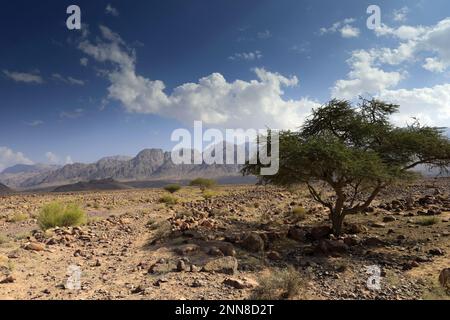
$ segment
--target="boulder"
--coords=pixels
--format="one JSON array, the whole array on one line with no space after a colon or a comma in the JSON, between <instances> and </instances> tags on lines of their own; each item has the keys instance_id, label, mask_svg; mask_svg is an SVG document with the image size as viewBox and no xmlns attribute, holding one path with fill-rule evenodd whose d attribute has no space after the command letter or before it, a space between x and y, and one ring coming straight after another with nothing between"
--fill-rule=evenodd
<instances>
[{"instance_id":1,"label":"boulder","mask_svg":"<svg viewBox=\"0 0 450 320\"><path fill-rule=\"evenodd\" d=\"M311 228L310 233L311 237L315 240L319 240L327 238L332 232L332 229L328 226L319 226Z\"/></svg>"},{"instance_id":2,"label":"boulder","mask_svg":"<svg viewBox=\"0 0 450 320\"><path fill-rule=\"evenodd\" d=\"M236 258L228 256L229 257L224 257L212 260L206 263L203 267L202 271L207 272L215 272L233 275L237 272L238 264L238 262Z\"/></svg>"},{"instance_id":3,"label":"boulder","mask_svg":"<svg viewBox=\"0 0 450 320\"><path fill-rule=\"evenodd\" d=\"M264 249L264 241L260 235L256 233L251 233L245 237L241 244L243 248L249 251L257 253L258 252L262 252Z\"/></svg>"}]
</instances>

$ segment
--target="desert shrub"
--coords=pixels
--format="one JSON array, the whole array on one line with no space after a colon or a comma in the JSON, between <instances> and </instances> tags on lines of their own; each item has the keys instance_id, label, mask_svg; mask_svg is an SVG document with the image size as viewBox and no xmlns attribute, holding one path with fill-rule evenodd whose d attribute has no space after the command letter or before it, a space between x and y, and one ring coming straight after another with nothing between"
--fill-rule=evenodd
<instances>
[{"instance_id":1,"label":"desert shrub","mask_svg":"<svg viewBox=\"0 0 450 320\"><path fill-rule=\"evenodd\" d=\"M301 207L294 207L292 211L292 217L293 217L295 221L300 221L305 219L306 217L307 212L305 208Z\"/></svg>"},{"instance_id":2,"label":"desert shrub","mask_svg":"<svg viewBox=\"0 0 450 320\"><path fill-rule=\"evenodd\" d=\"M53 202L44 206L41 210L38 217L38 223L40 227L44 230L55 227L61 227L76 226L84 224L87 222L87 215L78 205L74 204L64 204L57 202Z\"/></svg>"},{"instance_id":3,"label":"desert shrub","mask_svg":"<svg viewBox=\"0 0 450 320\"><path fill-rule=\"evenodd\" d=\"M298 295L301 289L304 285L304 281L298 272L293 267L289 267L286 269L279 269L275 270L269 275L261 279L259 286L255 289L253 293L252 298L256 300L276 300L291 299Z\"/></svg>"},{"instance_id":4,"label":"desert shrub","mask_svg":"<svg viewBox=\"0 0 450 320\"><path fill-rule=\"evenodd\" d=\"M149 228L154 231L154 233L149 243L153 244L166 238L170 235L172 231L172 227L170 222L166 220L162 221L158 221L160 222L152 221L154 222L149 222Z\"/></svg>"},{"instance_id":5,"label":"desert shrub","mask_svg":"<svg viewBox=\"0 0 450 320\"><path fill-rule=\"evenodd\" d=\"M202 192L202 196L203 196L205 200L207 200L211 199L217 195L217 193L213 191L209 190L205 190Z\"/></svg>"},{"instance_id":6,"label":"desert shrub","mask_svg":"<svg viewBox=\"0 0 450 320\"><path fill-rule=\"evenodd\" d=\"M9 241L8 237L2 234L0 234L0 245L8 243Z\"/></svg>"},{"instance_id":7,"label":"desert shrub","mask_svg":"<svg viewBox=\"0 0 450 320\"><path fill-rule=\"evenodd\" d=\"M435 217L427 217L420 219L416 221L416 224L423 226L430 226L438 223L439 221L439 219Z\"/></svg>"},{"instance_id":8,"label":"desert shrub","mask_svg":"<svg viewBox=\"0 0 450 320\"><path fill-rule=\"evenodd\" d=\"M178 203L178 199L176 197L168 195L162 196L159 200L160 203L164 203L168 205L174 205Z\"/></svg>"},{"instance_id":9,"label":"desert shrub","mask_svg":"<svg viewBox=\"0 0 450 320\"><path fill-rule=\"evenodd\" d=\"M198 178L196 179L195 179L190 182L190 186L196 186L201 188L199 189L205 190L213 187L217 184L215 180L202 178Z\"/></svg>"},{"instance_id":10,"label":"desert shrub","mask_svg":"<svg viewBox=\"0 0 450 320\"><path fill-rule=\"evenodd\" d=\"M6 221L11 222L19 222L24 221L28 219L28 215L23 213L16 212L16 213Z\"/></svg>"},{"instance_id":11,"label":"desert shrub","mask_svg":"<svg viewBox=\"0 0 450 320\"><path fill-rule=\"evenodd\" d=\"M182 187L178 184L172 184L165 186L164 189L165 190L173 194L174 193L180 190L181 188Z\"/></svg>"}]
</instances>

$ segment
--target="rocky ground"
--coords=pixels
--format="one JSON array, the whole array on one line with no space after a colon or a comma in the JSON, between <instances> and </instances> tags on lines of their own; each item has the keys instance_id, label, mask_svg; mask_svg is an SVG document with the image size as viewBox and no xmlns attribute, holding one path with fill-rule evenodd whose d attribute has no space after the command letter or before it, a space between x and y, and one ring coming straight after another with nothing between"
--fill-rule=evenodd
<instances>
[{"instance_id":1,"label":"rocky ground","mask_svg":"<svg viewBox=\"0 0 450 320\"><path fill-rule=\"evenodd\" d=\"M286 190L261 186L231 186L217 187L207 201L198 189L184 188L175 195L181 201L173 206L158 202L167 192L158 189L56 194L29 194L4 196L0 198L0 299L247 299L264 290L279 290L260 287L261 282L277 275L276 270L291 268L300 281L288 297L294 299L449 299L437 280L442 269L450 267L450 179L436 179L391 188L382 194L367 212L346 217L345 234L338 238L330 235L326 210L311 200L304 189ZM41 231L35 221L42 205L54 200L80 203L89 214L89 223L85 226ZM368 289L367 280L375 274L368 273L370 265L380 270L380 289ZM74 267L81 270L81 289L72 289L68 281Z\"/></svg>"}]
</instances>

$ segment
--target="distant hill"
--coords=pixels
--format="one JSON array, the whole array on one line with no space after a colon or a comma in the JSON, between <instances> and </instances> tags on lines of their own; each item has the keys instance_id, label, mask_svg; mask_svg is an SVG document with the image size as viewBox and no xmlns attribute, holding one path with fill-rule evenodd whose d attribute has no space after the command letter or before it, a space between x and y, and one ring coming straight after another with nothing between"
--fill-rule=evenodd
<instances>
[{"instance_id":1,"label":"distant hill","mask_svg":"<svg viewBox=\"0 0 450 320\"><path fill-rule=\"evenodd\" d=\"M233 164L228 165L188 164L177 165L172 162L171 156L171 152L165 152L160 149L145 149L138 154L133 158L121 156L109 157L103 158L94 163L88 164L79 163L71 164L44 173L32 174L26 179L16 184L18 187L26 189L73 184L82 181L102 180L111 178L117 181L146 181L169 180L186 180L201 177L210 178L237 177L241 176L240 172L241 166ZM194 150L185 150L185 152L191 153L191 158L193 158Z\"/></svg>"},{"instance_id":2,"label":"distant hill","mask_svg":"<svg viewBox=\"0 0 450 320\"><path fill-rule=\"evenodd\" d=\"M116 181L113 179L103 179L101 180L93 180L86 182L78 182L78 183L61 186L54 189L53 192L73 192L83 191L106 190L114 190L133 189L129 186Z\"/></svg>"},{"instance_id":3,"label":"distant hill","mask_svg":"<svg viewBox=\"0 0 450 320\"><path fill-rule=\"evenodd\" d=\"M9 194L14 192L15 191L11 189L5 185L0 183L0 195L2 195Z\"/></svg>"},{"instance_id":4,"label":"distant hill","mask_svg":"<svg viewBox=\"0 0 450 320\"><path fill-rule=\"evenodd\" d=\"M39 181L49 173L62 167L58 165L39 164L31 165L18 164L14 166L7 168L0 173L0 181L5 184L11 187L16 188L22 188L25 181L29 181L31 179L36 179L34 180ZM25 186L28 184L27 182Z\"/></svg>"},{"instance_id":5,"label":"distant hill","mask_svg":"<svg viewBox=\"0 0 450 320\"><path fill-rule=\"evenodd\" d=\"M61 167L62 166L56 165L42 164L28 165L22 164L18 164L11 167L7 168L0 173L3 175L9 174L30 173L39 173L52 171L57 169Z\"/></svg>"}]
</instances>

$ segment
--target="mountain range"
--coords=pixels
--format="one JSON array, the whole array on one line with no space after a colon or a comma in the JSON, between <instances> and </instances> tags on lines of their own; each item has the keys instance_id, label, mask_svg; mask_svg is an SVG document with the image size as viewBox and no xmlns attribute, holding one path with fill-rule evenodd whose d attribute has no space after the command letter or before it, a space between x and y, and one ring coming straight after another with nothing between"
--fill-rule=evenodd
<instances>
[{"instance_id":1,"label":"mountain range","mask_svg":"<svg viewBox=\"0 0 450 320\"><path fill-rule=\"evenodd\" d=\"M6 169L0 173L0 182L11 188L23 190L30 189L64 185L87 181L106 179L113 179L117 181L146 181L169 180L180 180L191 179L199 177L210 178L216 178L240 176L241 165L209 165L203 162L202 164L185 164L177 165L172 162L171 156L171 152L166 152L161 149L146 149L138 153L134 158L123 156L116 156L103 158L96 162L88 164L80 163L68 164L64 166L42 165L18 165ZM194 156L194 150L183 150L191 154L191 160Z\"/></svg>"}]
</instances>

